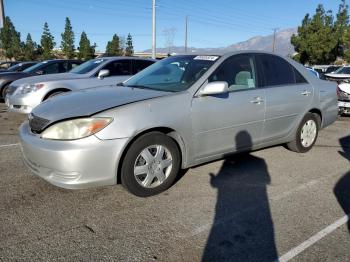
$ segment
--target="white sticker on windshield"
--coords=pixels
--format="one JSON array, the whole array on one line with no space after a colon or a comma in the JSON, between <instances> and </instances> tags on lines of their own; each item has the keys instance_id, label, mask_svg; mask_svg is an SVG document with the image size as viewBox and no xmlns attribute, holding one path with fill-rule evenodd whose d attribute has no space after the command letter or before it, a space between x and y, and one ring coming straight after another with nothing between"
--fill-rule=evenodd
<instances>
[{"instance_id":1,"label":"white sticker on windshield","mask_svg":"<svg viewBox=\"0 0 350 262\"><path fill-rule=\"evenodd\" d=\"M193 59L196 60L203 60L214 61L218 59L220 57L216 56L197 56Z\"/></svg>"},{"instance_id":2,"label":"white sticker on windshield","mask_svg":"<svg viewBox=\"0 0 350 262\"><path fill-rule=\"evenodd\" d=\"M100 63L104 61L101 59L99 60L94 61L94 63Z\"/></svg>"}]
</instances>

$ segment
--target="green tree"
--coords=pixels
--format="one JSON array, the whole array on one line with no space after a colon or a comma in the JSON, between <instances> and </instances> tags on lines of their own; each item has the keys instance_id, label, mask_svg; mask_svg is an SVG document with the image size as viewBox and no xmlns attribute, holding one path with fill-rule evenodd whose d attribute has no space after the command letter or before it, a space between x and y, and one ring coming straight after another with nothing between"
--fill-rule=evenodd
<instances>
[{"instance_id":1,"label":"green tree","mask_svg":"<svg viewBox=\"0 0 350 262\"><path fill-rule=\"evenodd\" d=\"M41 39L42 55L43 59L48 59L53 57L52 51L56 44L54 41L54 37L53 36L50 32L47 22L45 22L42 37L41 35Z\"/></svg>"},{"instance_id":2,"label":"green tree","mask_svg":"<svg viewBox=\"0 0 350 262\"><path fill-rule=\"evenodd\" d=\"M344 37L345 33L349 27L349 12L348 8L349 8L345 0L341 0L336 17L336 22L335 20L334 26L336 31L337 43L337 56L341 56L342 57L344 56L345 46Z\"/></svg>"},{"instance_id":3,"label":"green tree","mask_svg":"<svg viewBox=\"0 0 350 262\"><path fill-rule=\"evenodd\" d=\"M106 52L105 52L107 56L118 56L122 54L122 51L120 47L120 41L118 36L116 35L118 34L114 34L112 40L110 41L108 41L106 48Z\"/></svg>"},{"instance_id":4,"label":"green tree","mask_svg":"<svg viewBox=\"0 0 350 262\"><path fill-rule=\"evenodd\" d=\"M83 31L81 34L80 40L79 43L79 48L78 59L87 60L88 60L94 57L95 50L96 46L96 44L92 45L90 44L90 40L88 39L87 34Z\"/></svg>"},{"instance_id":5,"label":"green tree","mask_svg":"<svg viewBox=\"0 0 350 262\"><path fill-rule=\"evenodd\" d=\"M131 34L129 33L127 37L126 43L125 54L126 56L130 56L133 55L134 51L133 45L132 38Z\"/></svg>"},{"instance_id":6,"label":"green tree","mask_svg":"<svg viewBox=\"0 0 350 262\"><path fill-rule=\"evenodd\" d=\"M17 59L21 57L22 55L22 46L20 38L20 33L16 31L16 30L12 22L8 16L6 18L5 16L4 25L2 29L1 27L0 34L0 45L3 51L5 57L10 59L14 58Z\"/></svg>"},{"instance_id":7,"label":"green tree","mask_svg":"<svg viewBox=\"0 0 350 262\"><path fill-rule=\"evenodd\" d=\"M74 58L75 55L74 50L75 50L74 45L74 32L73 32L70 20L67 16L66 18L65 23L65 28L64 33L61 34L62 39L61 42L61 48L66 57L66 58L70 59Z\"/></svg>"},{"instance_id":8,"label":"green tree","mask_svg":"<svg viewBox=\"0 0 350 262\"><path fill-rule=\"evenodd\" d=\"M37 45L32 39L31 35L28 33L25 44L24 45L24 59L27 60L35 60L36 58L36 53Z\"/></svg>"},{"instance_id":9,"label":"green tree","mask_svg":"<svg viewBox=\"0 0 350 262\"><path fill-rule=\"evenodd\" d=\"M338 45L337 32L335 28L333 14L332 16L332 11L325 11L322 5L318 5L315 15L311 18L309 14L305 16L302 22L302 25L298 27L298 34L291 37L291 42L298 53L296 57L297 60L302 63L319 64L326 64L334 62L338 53Z\"/></svg>"}]
</instances>

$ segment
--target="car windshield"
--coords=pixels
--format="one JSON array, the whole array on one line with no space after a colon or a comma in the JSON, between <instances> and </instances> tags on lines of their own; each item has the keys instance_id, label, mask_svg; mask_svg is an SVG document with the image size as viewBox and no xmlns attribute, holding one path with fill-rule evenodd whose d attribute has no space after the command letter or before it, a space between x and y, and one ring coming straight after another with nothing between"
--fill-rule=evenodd
<instances>
[{"instance_id":1,"label":"car windshield","mask_svg":"<svg viewBox=\"0 0 350 262\"><path fill-rule=\"evenodd\" d=\"M47 61L43 61L43 62L38 63L32 66L27 68L28 69L23 70L23 72L28 73L33 73L39 69L44 65L48 63Z\"/></svg>"},{"instance_id":2,"label":"car windshield","mask_svg":"<svg viewBox=\"0 0 350 262\"><path fill-rule=\"evenodd\" d=\"M89 72L97 67L107 60L108 59L92 59L76 67L69 71L71 73L80 74L84 74Z\"/></svg>"},{"instance_id":3,"label":"car windshield","mask_svg":"<svg viewBox=\"0 0 350 262\"><path fill-rule=\"evenodd\" d=\"M14 72L21 68L21 67L26 65L25 63L20 63L16 64L12 66L7 69L9 71ZM29 66L25 66L27 67Z\"/></svg>"},{"instance_id":4,"label":"car windshield","mask_svg":"<svg viewBox=\"0 0 350 262\"><path fill-rule=\"evenodd\" d=\"M14 65L8 68L7 70L13 72L11 71L16 71L23 65L20 63L15 65Z\"/></svg>"},{"instance_id":5,"label":"car windshield","mask_svg":"<svg viewBox=\"0 0 350 262\"><path fill-rule=\"evenodd\" d=\"M181 56L175 56L164 59L148 67L127 81L122 84L125 86L153 89L163 91L177 92L186 90L204 74L215 62L220 56L206 56L186 55Z\"/></svg>"},{"instance_id":6,"label":"car windshield","mask_svg":"<svg viewBox=\"0 0 350 262\"><path fill-rule=\"evenodd\" d=\"M343 67L341 68L340 68L333 73L340 74L350 74L350 67Z\"/></svg>"}]
</instances>

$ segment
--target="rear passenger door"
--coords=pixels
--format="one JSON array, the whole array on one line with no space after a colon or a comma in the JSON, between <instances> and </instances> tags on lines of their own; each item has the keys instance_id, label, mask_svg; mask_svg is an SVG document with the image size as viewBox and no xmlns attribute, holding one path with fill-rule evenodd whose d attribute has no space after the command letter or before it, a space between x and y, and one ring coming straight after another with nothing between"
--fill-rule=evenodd
<instances>
[{"instance_id":1,"label":"rear passenger door","mask_svg":"<svg viewBox=\"0 0 350 262\"><path fill-rule=\"evenodd\" d=\"M288 62L284 59L278 56L266 54L257 54L257 58L259 67L259 75L263 82L263 86L265 90L266 98L266 109L264 131L263 130L262 140L266 142L287 136L298 123L302 114L303 114L310 103L313 95L313 88L295 68Z\"/></svg>"}]
</instances>

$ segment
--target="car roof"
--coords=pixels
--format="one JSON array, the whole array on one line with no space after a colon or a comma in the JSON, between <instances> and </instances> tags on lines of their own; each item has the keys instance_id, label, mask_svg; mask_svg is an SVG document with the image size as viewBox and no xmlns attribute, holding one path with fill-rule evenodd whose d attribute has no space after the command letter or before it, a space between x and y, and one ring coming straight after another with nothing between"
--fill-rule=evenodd
<instances>
[{"instance_id":1,"label":"car roof","mask_svg":"<svg viewBox=\"0 0 350 262\"><path fill-rule=\"evenodd\" d=\"M242 54L248 54L252 53L265 54L273 55L286 58L286 56L283 56L277 53L270 52L266 51L256 50L241 50L237 51L228 51L230 52L225 51L219 52L221 51L212 52L214 53L208 52L202 52L184 53L178 53L175 55L189 55L194 56L192 55L203 56L213 56L228 57L233 55Z\"/></svg>"},{"instance_id":2,"label":"car roof","mask_svg":"<svg viewBox=\"0 0 350 262\"><path fill-rule=\"evenodd\" d=\"M107 56L103 57L94 58L97 59L116 60L125 59L136 60L140 60L153 61L157 61L156 59L148 58L139 57L131 56Z\"/></svg>"},{"instance_id":3,"label":"car roof","mask_svg":"<svg viewBox=\"0 0 350 262\"><path fill-rule=\"evenodd\" d=\"M49 60L44 60L39 62L48 62L46 63L51 62L58 62L62 61L75 62L82 62L81 60L71 59L47 59Z\"/></svg>"}]
</instances>

